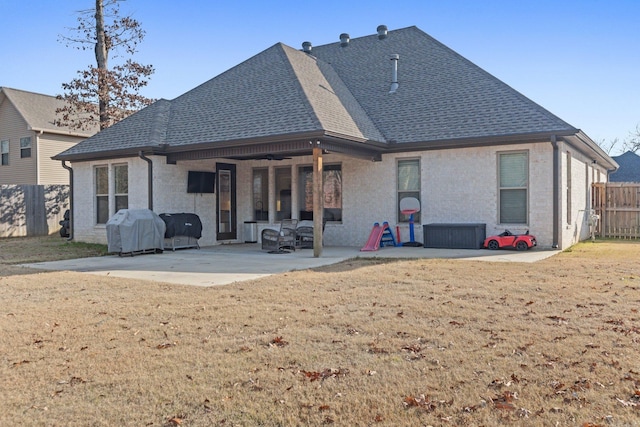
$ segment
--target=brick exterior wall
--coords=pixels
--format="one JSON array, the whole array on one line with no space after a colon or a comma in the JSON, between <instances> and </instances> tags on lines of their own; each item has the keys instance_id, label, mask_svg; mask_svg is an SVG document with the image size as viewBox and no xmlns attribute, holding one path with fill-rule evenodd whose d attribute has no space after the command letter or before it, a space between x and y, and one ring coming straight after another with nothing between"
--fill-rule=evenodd
<instances>
[{"instance_id":1,"label":"brick exterior wall","mask_svg":"<svg viewBox=\"0 0 640 427\"><path fill-rule=\"evenodd\" d=\"M330 246L364 246L374 223L388 221L396 235L397 215L397 161L403 159L419 159L421 171L421 222L415 224L415 240L423 242L422 224L437 223L486 223L487 235L498 233L507 228L514 232L523 232L528 229L537 236L541 248L551 248L553 241L553 148L550 142L542 143L429 151L384 155L381 162L373 162L334 154L324 155L324 164L342 164L343 222L328 222L324 235L324 244ZM159 213L196 213L203 223L203 235L199 242L201 246L218 244L215 231L216 194L186 194L188 170L215 171L216 159L166 164L164 157L153 157L154 212ZM147 163L138 157L118 161L73 163L76 190L74 196L75 222L74 237L80 241L107 243L105 225L95 225L94 167L100 165L129 164L129 208L147 208ZM498 224L498 153L524 150L529 153L529 224L520 226ZM572 151L572 224L566 223L566 166L560 179L561 211L559 217L563 224L558 244L564 249L589 235L585 213L590 207L589 195L591 182L598 177L597 168L591 161ZM292 166L292 211L295 217L299 209L297 197L298 177L297 166L312 164L311 155L280 161L251 161L237 162L237 221L238 239L230 243L245 241L243 222L252 220L252 169L258 167L269 168L270 210L275 209L274 168ZM258 236L263 228L277 228L278 224L272 213L269 222L258 222ZM409 240L408 224L401 223L401 241ZM566 162L566 151L571 148L560 143L561 162ZM600 176L605 179L607 171L601 170Z\"/></svg>"}]
</instances>

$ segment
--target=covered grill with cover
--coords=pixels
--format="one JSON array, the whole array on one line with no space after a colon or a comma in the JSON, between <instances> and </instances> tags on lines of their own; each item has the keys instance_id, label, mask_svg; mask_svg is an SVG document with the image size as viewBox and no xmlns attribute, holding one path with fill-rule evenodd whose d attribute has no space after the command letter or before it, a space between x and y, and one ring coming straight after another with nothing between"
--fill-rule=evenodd
<instances>
[{"instance_id":1,"label":"covered grill with cover","mask_svg":"<svg viewBox=\"0 0 640 427\"><path fill-rule=\"evenodd\" d=\"M114 253L131 255L143 253L160 252L164 251L164 236L166 227L164 222L159 216L149 209L121 209L107 222L106 227L109 253Z\"/></svg>"},{"instance_id":2,"label":"covered grill with cover","mask_svg":"<svg viewBox=\"0 0 640 427\"><path fill-rule=\"evenodd\" d=\"M161 213L160 218L165 222L166 230L164 235L165 241L165 247L170 248L174 250L178 248L199 248L198 241L202 235L202 223L198 215L191 213Z\"/></svg>"}]
</instances>

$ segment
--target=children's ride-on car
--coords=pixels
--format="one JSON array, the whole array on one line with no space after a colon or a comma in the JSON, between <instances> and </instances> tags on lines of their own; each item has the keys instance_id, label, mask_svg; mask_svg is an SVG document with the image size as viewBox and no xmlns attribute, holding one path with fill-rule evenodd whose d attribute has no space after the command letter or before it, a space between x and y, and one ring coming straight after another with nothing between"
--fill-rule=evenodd
<instances>
[{"instance_id":1,"label":"children's ride-on car","mask_svg":"<svg viewBox=\"0 0 640 427\"><path fill-rule=\"evenodd\" d=\"M527 230L525 234L519 235L515 235L508 230L498 235L486 238L483 244L483 247L488 249L495 250L502 248L514 248L520 251L524 251L536 246L537 242L535 236L529 234L529 230Z\"/></svg>"}]
</instances>

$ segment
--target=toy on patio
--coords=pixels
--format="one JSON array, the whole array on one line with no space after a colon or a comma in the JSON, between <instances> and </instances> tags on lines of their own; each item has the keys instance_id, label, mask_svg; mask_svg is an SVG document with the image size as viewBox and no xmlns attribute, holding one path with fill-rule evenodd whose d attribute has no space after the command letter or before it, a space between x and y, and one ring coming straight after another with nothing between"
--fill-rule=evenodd
<instances>
[{"instance_id":1,"label":"toy on patio","mask_svg":"<svg viewBox=\"0 0 640 427\"><path fill-rule=\"evenodd\" d=\"M360 251L377 251L379 247L390 246L396 246L396 242L388 222L385 221L381 226L377 221L373 227L368 240L364 247Z\"/></svg>"},{"instance_id":2,"label":"toy on patio","mask_svg":"<svg viewBox=\"0 0 640 427\"><path fill-rule=\"evenodd\" d=\"M518 235L514 234L508 230L505 230L504 232L498 235L487 237L483 244L483 248L487 248L492 250L496 250L502 248L508 248L515 249L519 251L524 251L536 246L537 246L537 241L535 236L530 234L528 229L525 234Z\"/></svg>"},{"instance_id":3,"label":"toy on patio","mask_svg":"<svg viewBox=\"0 0 640 427\"><path fill-rule=\"evenodd\" d=\"M415 241L414 226L414 214L420 211L420 203L418 199L414 197L406 197L400 200L400 209L401 213L405 215L409 215L409 225L410 241L399 244L402 246L421 247L422 243Z\"/></svg>"}]
</instances>

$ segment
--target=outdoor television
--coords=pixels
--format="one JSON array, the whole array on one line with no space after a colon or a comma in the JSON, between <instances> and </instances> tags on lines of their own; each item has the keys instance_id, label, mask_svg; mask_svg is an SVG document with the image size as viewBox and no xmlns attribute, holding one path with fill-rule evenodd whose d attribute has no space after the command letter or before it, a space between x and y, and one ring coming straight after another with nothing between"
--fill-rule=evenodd
<instances>
[{"instance_id":1,"label":"outdoor television","mask_svg":"<svg viewBox=\"0 0 640 427\"><path fill-rule=\"evenodd\" d=\"M188 174L188 180L187 193L214 193L215 185L215 172L189 171Z\"/></svg>"}]
</instances>

